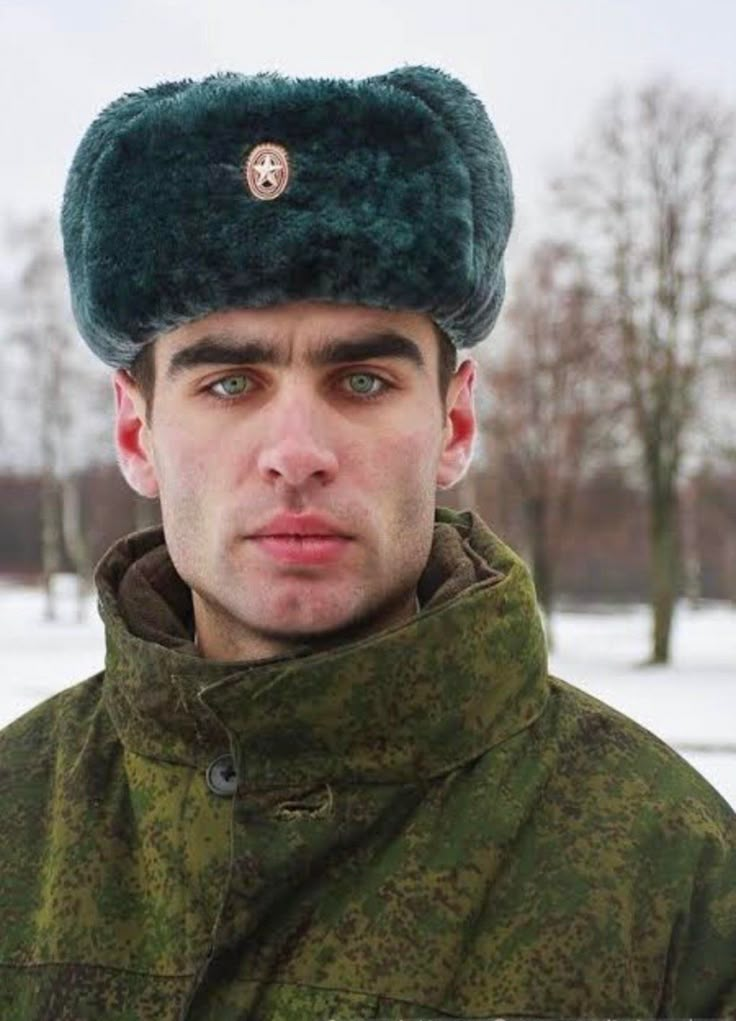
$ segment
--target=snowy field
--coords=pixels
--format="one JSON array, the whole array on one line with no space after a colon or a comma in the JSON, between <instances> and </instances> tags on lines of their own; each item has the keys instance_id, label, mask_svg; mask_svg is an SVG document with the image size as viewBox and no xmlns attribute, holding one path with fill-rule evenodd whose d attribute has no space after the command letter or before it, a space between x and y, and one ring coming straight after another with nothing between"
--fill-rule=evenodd
<instances>
[{"instance_id":1,"label":"snowy field","mask_svg":"<svg viewBox=\"0 0 736 1021\"><path fill-rule=\"evenodd\" d=\"M642 667L648 651L649 615L644 606L615 612L559 613L553 623L555 646L550 661L551 672L580 687L632 717L679 750L736 808L736 608L715 604L696 610L681 605L676 616L672 666L660 668ZM103 633L93 599L88 600L86 622L76 623L76 609L70 597L70 578L58 578L60 589L61 618L52 624L42 622L42 599L38 590L0 583L0 728L53 693L100 670L103 660Z\"/></svg>"}]
</instances>

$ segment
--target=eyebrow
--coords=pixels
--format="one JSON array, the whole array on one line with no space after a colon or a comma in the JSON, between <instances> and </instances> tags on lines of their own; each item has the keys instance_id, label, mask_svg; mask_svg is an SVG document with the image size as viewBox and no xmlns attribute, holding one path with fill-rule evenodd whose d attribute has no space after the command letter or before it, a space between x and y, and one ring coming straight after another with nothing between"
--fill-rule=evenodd
<instances>
[{"instance_id":1,"label":"eyebrow","mask_svg":"<svg viewBox=\"0 0 736 1021\"><path fill-rule=\"evenodd\" d=\"M171 380L186 370L203 365L237 365L250 364L285 365L289 361L277 345L256 340L238 341L228 334L205 335L190 346L179 351L173 355L168 366L167 377ZM361 336L354 339L336 339L325 342L307 356L307 363L313 367L324 367L369 359L390 357L407 360L422 370L425 366L425 360L420 348L413 340L395 331L382 331Z\"/></svg>"}]
</instances>

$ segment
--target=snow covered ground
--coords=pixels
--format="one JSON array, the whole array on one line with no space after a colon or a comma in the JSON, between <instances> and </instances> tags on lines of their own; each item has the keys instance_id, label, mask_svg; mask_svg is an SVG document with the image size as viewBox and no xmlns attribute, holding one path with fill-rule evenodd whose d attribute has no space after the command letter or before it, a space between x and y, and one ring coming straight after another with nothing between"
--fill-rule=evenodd
<instances>
[{"instance_id":1,"label":"snow covered ground","mask_svg":"<svg viewBox=\"0 0 736 1021\"><path fill-rule=\"evenodd\" d=\"M649 617L647 608L639 606L626 610L558 614L554 622L554 647L549 664L552 672L623 711L675 747L736 807L736 608L715 604L696 610L680 605L676 616L672 666L656 668L642 666L648 651ZM103 662L103 631L92 598L87 603L87 621L76 623L70 578L57 578L60 590L61 618L52 624L42 622L42 599L39 590L0 583L0 728L55 692L100 670Z\"/></svg>"}]
</instances>

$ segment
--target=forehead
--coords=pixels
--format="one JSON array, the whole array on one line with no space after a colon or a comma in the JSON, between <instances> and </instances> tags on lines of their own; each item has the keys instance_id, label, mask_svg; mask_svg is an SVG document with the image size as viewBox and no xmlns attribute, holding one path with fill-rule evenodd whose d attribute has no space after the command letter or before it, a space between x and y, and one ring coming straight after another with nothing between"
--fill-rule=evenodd
<instances>
[{"instance_id":1,"label":"forehead","mask_svg":"<svg viewBox=\"0 0 736 1021\"><path fill-rule=\"evenodd\" d=\"M417 368L426 371L434 364L433 350L437 350L437 330L430 318L422 313L378 309L357 305L340 305L333 303L297 302L289 304L259 309L235 309L214 313L162 334L157 340L155 346L157 365L164 369L181 360L181 354L199 344L203 338L230 339L235 342L253 342L267 346L277 364L303 363L312 365L315 353L325 349L327 343L338 341L357 341L367 337L388 337L405 338L417 351L420 357L412 358ZM401 353L397 344L394 353Z\"/></svg>"}]
</instances>

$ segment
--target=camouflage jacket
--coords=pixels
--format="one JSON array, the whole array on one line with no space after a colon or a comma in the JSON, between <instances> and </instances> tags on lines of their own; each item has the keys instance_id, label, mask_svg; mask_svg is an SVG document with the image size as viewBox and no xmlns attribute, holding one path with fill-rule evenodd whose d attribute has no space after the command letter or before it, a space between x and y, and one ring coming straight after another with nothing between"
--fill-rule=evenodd
<instances>
[{"instance_id":1,"label":"camouflage jacket","mask_svg":"<svg viewBox=\"0 0 736 1021\"><path fill-rule=\"evenodd\" d=\"M97 579L107 638L106 670L40 705L0 734L0 1018L4 1021L309 1021L328 1018L643 1017L736 1017L736 848L733 813L722 798L666 745L622 715L547 673L544 637L530 579L522 562L474 515L439 509L430 559L419 586L421 611L410 621L335 649L241 664L202 660L191 642L191 595L172 568L159 530L148 530L118 542L100 563Z\"/></svg>"}]
</instances>

